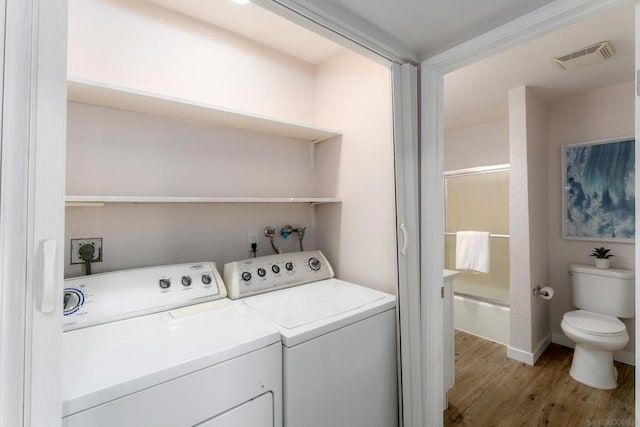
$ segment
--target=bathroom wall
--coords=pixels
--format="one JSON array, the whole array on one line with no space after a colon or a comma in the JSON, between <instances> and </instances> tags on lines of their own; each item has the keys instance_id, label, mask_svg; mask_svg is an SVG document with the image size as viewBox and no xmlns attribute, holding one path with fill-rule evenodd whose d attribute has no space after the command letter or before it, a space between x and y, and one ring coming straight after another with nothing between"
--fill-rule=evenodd
<instances>
[{"instance_id":1,"label":"bathroom wall","mask_svg":"<svg viewBox=\"0 0 640 427\"><path fill-rule=\"evenodd\" d=\"M546 144L546 121L544 105L531 88L519 87L509 91L510 162L511 166L510 209L511 303L509 356L526 363L533 365L550 340L548 305L546 301L533 301L532 288L539 285L548 284L548 260L546 256L548 227L546 216L548 210L546 200L547 183L545 178L547 173Z\"/></svg>"},{"instance_id":2,"label":"bathroom wall","mask_svg":"<svg viewBox=\"0 0 640 427\"><path fill-rule=\"evenodd\" d=\"M374 288L392 293L396 292L397 280L395 218L395 201L390 74L389 68L348 51L344 50L333 55L316 68L316 125L343 130L343 137L316 144L314 167L317 189L320 196L336 195L344 200L340 205L321 205L316 208L317 228L323 232L318 234L318 247L326 252L340 278L357 283L365 283Z\"/></svg>"},{"instance_id":3,"label":"bathroom wall","mask_svg":"<svg viewBox=\"0 0 640 427\"><path fill-rule=\"evenodd\" d=\"M475 167L509 163L509 124L508 119L484 123L465 128L445 129L444 134L444 171L448 171Z\"/></svg>"},{"instance_id":4,"label":"bathroom wall","mask_svg":"<svg viewBox=\"0 0 640 427\"><path fill-rule=\"evenodd\" d=\"M547 176L548 178L547 113L546 105L531 88L527 88L526 93L528 187L529 205L529 242L531 274L530 289L537 286L546 286L549 282L548 235L548 218L546 214L548 211ZM532 297L531 306L531 327L532 331L531 346L535 361L540 356L551 340L550 321L550 302L538 297Z\"/></svg>"},{"instance_id":5,"label":"bathroom wall","mask_svg":"<svg viewBox=\"0 0 640 427\"><path fill-rule=\"evenodd\" d=\"M635 88L634 81L622 84L603 87L580 95L553 102L548 105L549 181L548 185L549 203L549 246L550 282L556 292L551 305L551 324L554 342L569 344L562 333L560 326L562 315L572 309L570 298L570 284L567 268L570 263L593 264L593 259L589 255L596 246L605 246L611 249L615 256L611 259L612 267L635 270L634 259L635 244L628 244L588 241L567 240L562 238L561 218L561 198L562 194L561 173L561 146L567 144L630 136L634 135L634 96ZM616 355L619 360L633 364L635 348L635 319L625 320L631 338L630 342L624 350Z\"/></svg>"}]
</instances>

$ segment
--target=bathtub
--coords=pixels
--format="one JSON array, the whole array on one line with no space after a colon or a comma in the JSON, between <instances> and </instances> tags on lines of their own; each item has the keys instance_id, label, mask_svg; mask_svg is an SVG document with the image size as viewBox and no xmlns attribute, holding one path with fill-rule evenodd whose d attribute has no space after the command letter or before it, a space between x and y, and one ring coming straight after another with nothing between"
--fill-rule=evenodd
<instances>
[{"instance_id":1,"label":"bathtub","mask_svg":"<svg viewBox=\"0 0 640 427\"><path fill-rule=\"evenodd\" d=\"M454 328L458 330L490 340L501 344L508 345L509 341L509 332L510 308L504 303L461 293L455 293L453 302L454 320Z\"/></svg>"}]
</instances>

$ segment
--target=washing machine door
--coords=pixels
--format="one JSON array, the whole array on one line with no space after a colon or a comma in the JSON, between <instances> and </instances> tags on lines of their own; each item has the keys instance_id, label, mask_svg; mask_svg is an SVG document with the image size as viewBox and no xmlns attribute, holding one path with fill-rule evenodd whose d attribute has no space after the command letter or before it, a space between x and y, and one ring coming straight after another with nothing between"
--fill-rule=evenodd
<instances>
[{"instance_id":1,"label":"washing machine door","mask_svg":"<svg viewBox=\"0 0 640 427\"><path fill-rule=\"evenodd\" d=\"M197 425L197 427L231 427L240 426L263 427L274 427L273 412L273 393L266 393L254 399L224 413Z\"/></svg>"}]
</instances>

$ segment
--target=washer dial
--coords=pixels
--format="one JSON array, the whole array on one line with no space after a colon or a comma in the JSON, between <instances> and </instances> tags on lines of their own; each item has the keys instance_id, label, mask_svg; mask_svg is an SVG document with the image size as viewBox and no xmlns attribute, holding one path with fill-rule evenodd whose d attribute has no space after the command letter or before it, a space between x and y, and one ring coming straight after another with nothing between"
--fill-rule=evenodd
<instances>
[{"instance_id":1,"label":"washer dial","mask_svg":"<svg viewBox=\"0 0 640 427\"><path fill-rule=\"evenodd\" d=\"M72 314L73 312L77 311L84 302L84 297L83 292L79 290L74 288L67 288L64 290L63 309L63 314L66 315Z\"/></svg>"}]
</instances>

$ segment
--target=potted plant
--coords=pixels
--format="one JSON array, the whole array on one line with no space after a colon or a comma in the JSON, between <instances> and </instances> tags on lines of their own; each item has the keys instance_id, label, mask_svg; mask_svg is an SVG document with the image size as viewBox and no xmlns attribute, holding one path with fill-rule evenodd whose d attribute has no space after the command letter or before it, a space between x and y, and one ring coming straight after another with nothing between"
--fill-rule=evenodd
<instances>
[{"instance_id":1,"label":"potted plant","mask_svg":"<svg viewBox=\"0 0 640 427\"><path fill-rule=\"evenodd\" d=\"M609 254L610 250L603 247L595 248L593 252L590 256L595 257L595 264L597 268L604 269L608 269L610 266L610 262L609 258L613 256L612 254Z\"/></svg>"}]
</instances>

